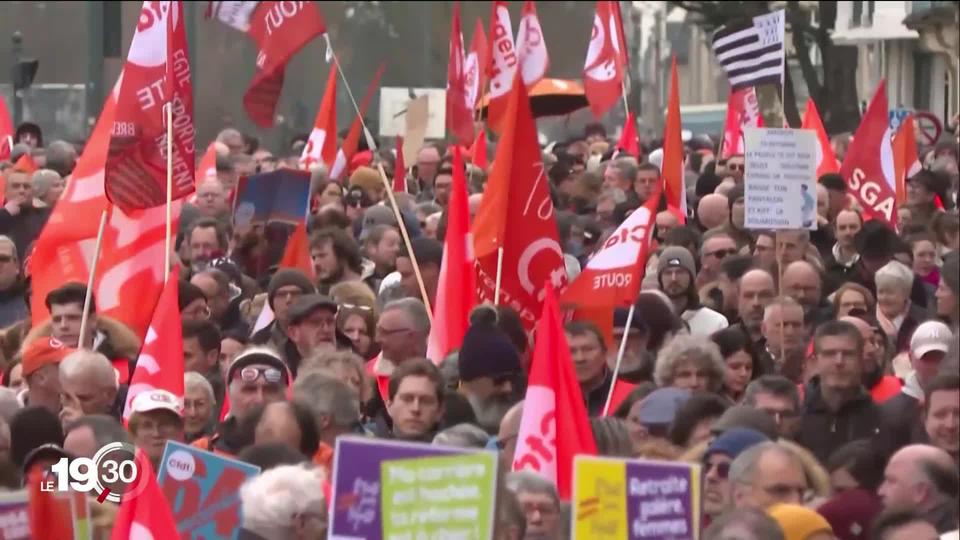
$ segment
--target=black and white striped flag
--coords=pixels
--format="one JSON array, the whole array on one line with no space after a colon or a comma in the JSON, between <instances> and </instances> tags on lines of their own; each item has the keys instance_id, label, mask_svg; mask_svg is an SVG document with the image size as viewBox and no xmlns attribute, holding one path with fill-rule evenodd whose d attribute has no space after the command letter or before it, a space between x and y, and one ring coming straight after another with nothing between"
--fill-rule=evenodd
<instances>
[{"instance_id":1,"label":"black and white striped flag","mask_svg":"<svg viewBox=\"0 0 960 540\"><path fill-rule=\"evenodd\" d=\"M751 23L736 26L726 25L718 29L713 36L713 50L728 76L732 90L769 83L782 85L784 70L784 10L771 13L754 17Z\"/></svg>"}]
</instances>

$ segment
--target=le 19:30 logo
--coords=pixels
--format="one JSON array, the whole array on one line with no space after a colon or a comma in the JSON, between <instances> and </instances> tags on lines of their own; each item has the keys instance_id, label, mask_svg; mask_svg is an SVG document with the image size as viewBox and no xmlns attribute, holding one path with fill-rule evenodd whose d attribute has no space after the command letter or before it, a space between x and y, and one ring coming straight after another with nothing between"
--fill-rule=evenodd
<instances>
[{"instance_id":1,"label":"le 19:30 logo","mask_svg":"<svg viewBox=\"0 0 960 540\"><path fill-rule=\"evenodd\" d=\"M41 484L41 491L60 492L74 491L81 493L96 493L98 502L109 501L117 503L135 498L146 488L146 482L142 482L141 472L149 470L143 462L145 458L143 454L137 454L135 447L129 443L113 442L104 446L91 458L80 457L74 458L62 457L49 468L55 478Z\"/></svg>"}]
</instances>

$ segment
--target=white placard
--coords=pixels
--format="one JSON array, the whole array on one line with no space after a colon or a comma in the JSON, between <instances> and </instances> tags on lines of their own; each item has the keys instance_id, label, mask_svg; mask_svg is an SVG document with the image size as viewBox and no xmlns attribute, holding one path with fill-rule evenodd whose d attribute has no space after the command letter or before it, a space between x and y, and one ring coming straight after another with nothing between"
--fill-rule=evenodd
<instances>
[{"instance_id":1,"label":"white placard","mask_svg":"<svg viewBox=\"0 0 960 540\"><path fill-rule=\"evenodd\" d=\"M410 89L405 87L382 87L380 91L379 137L403 135L406 129L405 111L410 100ZM428 121L425 134L427 139L443 139L445 135L445 108L446 90L442 88L412 88L415 97L428 96Z\"/></svg>"},{"instance_id":2,"label":"white placard","mask_svg":"<svg viewBox=\"0 0 960 540\"><path fill-rule=\"evenodd\" d=\"M817 139L814 130L765 128L745 128L745 227L749 229L781 230L786 229L808 229L813 230L817 229L816 164Z\"/></svg>"}]
</instances>

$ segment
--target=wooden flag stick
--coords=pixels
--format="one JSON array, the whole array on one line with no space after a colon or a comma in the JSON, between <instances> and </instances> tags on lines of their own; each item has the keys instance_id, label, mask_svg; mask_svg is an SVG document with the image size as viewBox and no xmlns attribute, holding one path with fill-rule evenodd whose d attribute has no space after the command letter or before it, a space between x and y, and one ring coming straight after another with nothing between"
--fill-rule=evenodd
<instances>
[{"instance_id":1,"label":"wooden flag stick","mask_svg":"<svg viewBox=\"0 0 960 540\"><path fill-rule=\"evenodd\" d=\"M107 210L103 210L101 215L92 262L88 279L79 335L78 348L82 348L84 345L92 302L92 295L101 247L107 219Z\"/></svg>"},{"instance_id":2,"label":"wooden flag stick","mask_svg":"<svg viewBox=\"0 0 960 540\"><path fill-rule=\"evenodd\" d=\"M602 413L603 417L607 416L613 395L619 373L627 342L635 311L635 304L632 304L628 313L623 336L621 340L612 377L611 383Z\"/></svg>"},{"instance_id":3,"label":"wooden flag stick","mask_svg":"<svg viewBox=\"0 0 960 540\"><path fill-rule=\"evenodd\" d=\"M173 104L171 100L166 107L167 137L167 167L166 190L166 218L165 241L164 276L164 283L166 283L169 277L171 264L172 238L172 179L173 157L173 117L172 112Z\"/></svg>"},{"instance_id":4,"label":"wooden flag stick","mask_svg":"<svg viewBox=\"0 0 960 540\"><path fill-rule=\"evenodd\" d=\"M502 246L498 248L496 277L495 282L494 305L497 306L499 305L500 292L501 288L502 272L504 250Z\"/></svg>"}]
</instances>

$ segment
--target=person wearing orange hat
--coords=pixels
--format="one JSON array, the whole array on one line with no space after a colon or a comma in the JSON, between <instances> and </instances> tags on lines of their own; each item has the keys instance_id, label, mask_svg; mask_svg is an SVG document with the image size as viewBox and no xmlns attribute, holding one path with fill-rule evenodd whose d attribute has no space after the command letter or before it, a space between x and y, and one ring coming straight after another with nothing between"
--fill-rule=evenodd
<instances>
[{"instance_id":1,"label":"person wearing orange hat","mask_svg":"<svg viewBox=\"0 0 960 540\"><path fill-rule=\"evenodd\" d=\"M22 375L28 389L19 396L24 406L31 405L43 406L55 414L59 414L61 406L60 397L61 391L58 368L59 363L75 349L66 346L57 339L51 337L34 340L22 351Z\"/></svg>"},{"instance_id":2,"label":"person wearing orange hat","mask_svg":"<svg viewBox=\"0 0 960 540\"><path fill-rule=\"evenodd\" d=\"M837 540L828 521L815 511L796 504L777 504L767 509L768 514L779 524L784 533L784 540Z\"/></svg>"}]
</instances>

